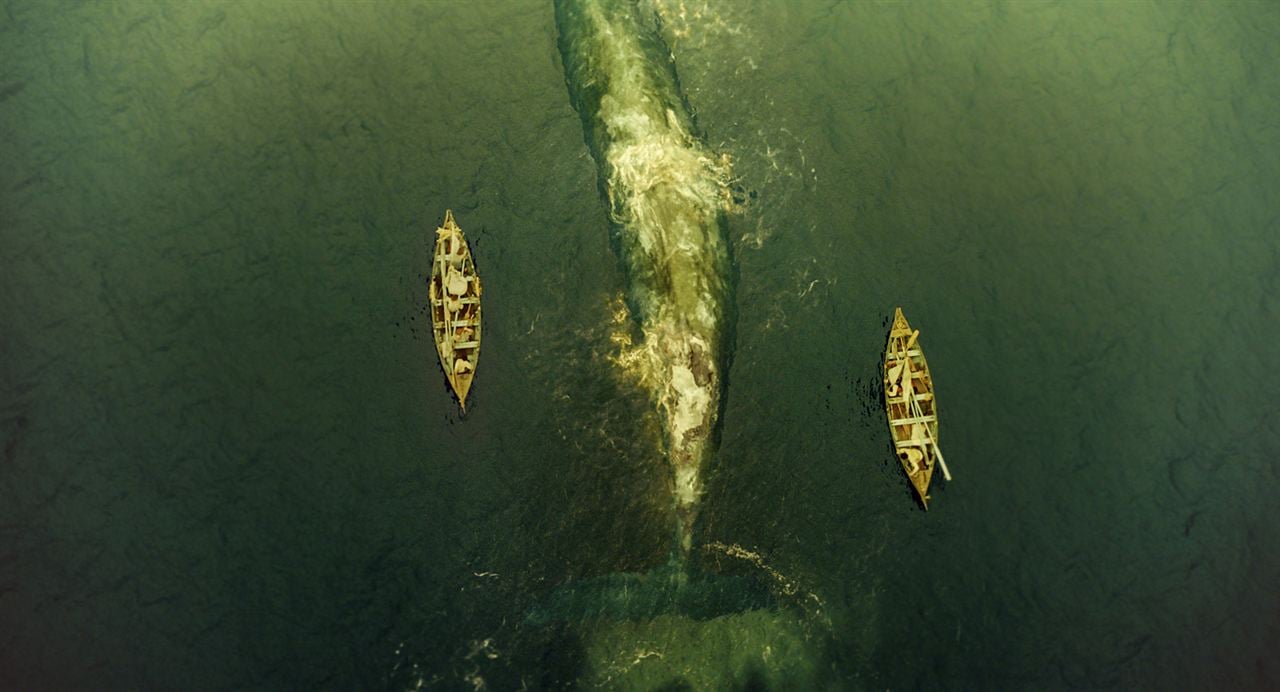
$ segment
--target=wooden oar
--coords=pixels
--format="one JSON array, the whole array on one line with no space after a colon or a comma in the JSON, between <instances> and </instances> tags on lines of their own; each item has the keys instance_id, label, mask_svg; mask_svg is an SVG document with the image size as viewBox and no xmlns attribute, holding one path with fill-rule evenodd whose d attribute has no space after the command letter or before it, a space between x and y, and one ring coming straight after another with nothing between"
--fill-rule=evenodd
<instances>
[{"instance_id":1,"label":"wooden oar","mask_svg":"<svg viewBox=\"0 0 1280 692\"><path fill-rule=\"evenodd\" d=\"M437 251L439 255L440 277L440 288L441 310L443 316L444 330L444 343L448 350L450 356L453 356L454 329L448 305L449 296L446 283L448 267L447 259L437 246ZM448 375L452 381L454 376L453 369L453 363L448 363ZM454 234L450 233L448 238L451 250L456 242Z\"/></svg>"},{"instance_id":2,"label":"wooden oar","mask_svg":"<svg viewBox=\"0 0 1280 692\"><path fill-rule=\"evenodd\" d=\"M926 422L923 427L934 449L946 481L952 480L939 446L930 431ZM903 392L908 397L913 414L916 418L924 418L923 413L914 394L914 385L911 392ZM905 363L909 363L909 350L916 341L920 333L919 330L914 330L902 352L902 358ZM909 365L906 369L906 377L911 377ZM937 418L935 411L935 423Z\"/></svg>"},{"instance_id":3,"label":"wooden oar","mask_svg":"<svg viewBox=\"0 0 1280 692\"><path fill-rule=\"evenodd\" d=\"M923 426L926 433L938 459L939 464L943 472L945 480L951 481L952 479L938 444L932 435L926 422ZM918 402L913 395L910 400L910 403L913 415L918 418L924 418L923 414ZM937 418L935 411L935 423Z\"/></svg>"},{"instance_id":4,"label":"wooden oar","mask_svg":"<svg viewBox=\"0 0 1280 692\"><path fill-rule=\"evenodd\" d=\"M952 480L951 476L942 454L938 445L928 430L928 426L926 424L926 434L930 436L930 440L934 447L935 453L937 455L939 464L944 474L944 479L948 482Z\"/></svg>"}]
</instances>

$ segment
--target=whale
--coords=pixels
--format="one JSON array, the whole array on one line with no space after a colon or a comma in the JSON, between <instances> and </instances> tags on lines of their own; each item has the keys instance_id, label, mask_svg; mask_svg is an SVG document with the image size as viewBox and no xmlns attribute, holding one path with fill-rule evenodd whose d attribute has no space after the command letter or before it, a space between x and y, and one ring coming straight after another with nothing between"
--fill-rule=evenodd
<instances>
[{"instance_id":1,"label":"whale","mask_svg":"<svg viewBox=\"0 0 1280 692\"><path fill-rule=\"evenodd\" d=\"M597 167L597 178L608 210L609 228L626 275L625 302L641 335L632 361L661 421L664 454L669 468L676 520L675 541L677 556L689 556L708 462L714 455L725 380L731 262L725 227L729 201L729 159L710 150L700 138L676 73L674 57L662 39L659 16L647 2L632 0L554 0L558 41L571 103L583 121L584 137Z\"/></svg>"}]
</instances>

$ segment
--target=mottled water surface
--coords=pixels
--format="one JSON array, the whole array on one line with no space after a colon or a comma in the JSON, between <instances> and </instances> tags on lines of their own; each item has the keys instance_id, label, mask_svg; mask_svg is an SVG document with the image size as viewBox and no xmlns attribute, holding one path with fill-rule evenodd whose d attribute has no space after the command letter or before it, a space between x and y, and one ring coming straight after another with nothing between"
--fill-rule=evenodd
<instances>
[{"instance_id":1,"label":"mottled water surface","mask_svg":"<svg viewBox=\"0 0 1280 692\"><path fill-rule=\"evenodd\" d=\"M583 122L570 97L554 6L549 2L5 2L0 7L0 689L408 689L631 688L1274 689L1280 686L1280 548L1276 344L1280 337L1280 11L1274 3L1012 2L896 3L645 0L636 8L673 62L700 143L731 158L726 366L714 455L705 466L690 583L666 581L676 519L661 416L628 354L641 332L626 303L630 279ZM936 484L924 513L892 455L877 381L888 318L898 304L918 329L938 387L940 439L955 481ZM485 283L485 340L467 417L460 418L437 364L424 305L432 230L449 207L468 236Z\"/></svg>"}]
</instances>

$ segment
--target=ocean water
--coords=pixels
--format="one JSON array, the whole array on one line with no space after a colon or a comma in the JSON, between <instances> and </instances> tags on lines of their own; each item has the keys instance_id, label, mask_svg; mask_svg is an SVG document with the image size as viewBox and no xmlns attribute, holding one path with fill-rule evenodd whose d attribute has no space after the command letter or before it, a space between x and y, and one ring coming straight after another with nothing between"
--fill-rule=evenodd
<instances>
[{"instance_id":1,"label":"ocean water","mask_svg":"<svg viewBox=\"0 0 1280 692\"><path fill-rule=\"evenodd\" d=\"M1280 687L1280 527L1272 516L1280 472L1280 427L1273 422L1280 271L1280 11L1270 3L1012 2L912 3L649 0L600 4L642 37L647 63L676 75L661 95L687 110L688 146L729 162L715 169L726 198L715 227L727 246L719 402L688 558L680 564L667 412L634 355L646 337L627 236L568 66L586 58L560 40L574 30L549 2L48 3L7 0L0 18L0 689L807 689L1272 689ZM888 317L898 305L917 328L937 385L941 444L955 480L937 478L925 513L892 455L878 381ZM468 236L485 286L485 339L467 416L460 417L437 363L424 304L432 231L449 207Z\"/></svg>"}]
</instances>

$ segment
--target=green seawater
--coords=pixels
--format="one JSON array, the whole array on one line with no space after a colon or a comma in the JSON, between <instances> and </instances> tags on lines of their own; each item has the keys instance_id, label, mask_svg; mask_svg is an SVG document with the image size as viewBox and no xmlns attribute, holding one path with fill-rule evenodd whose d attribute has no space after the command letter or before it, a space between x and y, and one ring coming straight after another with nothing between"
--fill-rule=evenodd
<instances>
[{"instance_id":1,"label":"green seawater","mask_svg":"<svg viewBox=\"0 0 1280 692\"><path fill-rule=\"evenodd\" d=\"M1274 689L1280 686L1280 549L1276 345L1280 340L1280 8L1265 2L873 2L642 0L672 61L700 142L731 159L733 207L725 216L733 289L716 451L704 468L690 580L713 579L717 610L626 598L668 564L675 516L660 413L619 354L638 329L624 316L628 280L581 118L571 103L552 2L45 2L0 0L0 689ZM937 384L940 438L954 481L936 480L928 513L920 508L890 450L878 379L888 318L899 304L917 329ZM467 416L460 418L436 360L425 303L431 236L448 207L468 236L485 286L485 339ZM557 618L530 618L567 594L579 595Z\"/></svg>"}]
</instances>

